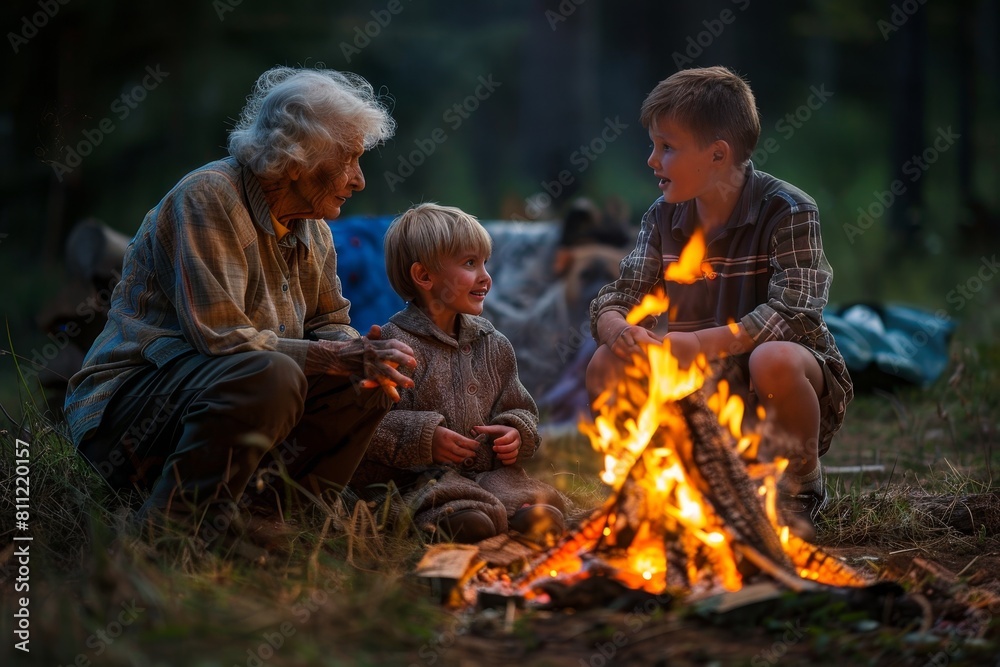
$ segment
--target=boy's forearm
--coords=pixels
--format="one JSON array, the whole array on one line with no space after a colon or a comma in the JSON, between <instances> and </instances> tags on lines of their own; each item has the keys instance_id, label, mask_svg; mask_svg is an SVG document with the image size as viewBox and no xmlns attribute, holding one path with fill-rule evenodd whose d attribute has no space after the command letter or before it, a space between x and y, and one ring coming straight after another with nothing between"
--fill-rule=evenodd
<instances>
[{"instance_id":1,"label":"boy's forearm","mask_svg":"<svg viewBox=\"0 0 1000 667\"><path fill-rule=\"evenodd\" d=\"M622 314L616 311L606 311L600 315L597 321L597 341L598 345L606 344L610 345L616 337L628 324Z\"/></svg>"},{"instance_id":2,"label":"boy's forearm","mask_svg":"<svg viewBox=\"0 0 1000 667\"><path fill-rule=\"evenodd\" d=\"M755 343L742 324L736 323L696 331L701 351L710 359L728 355L733 356L749 352L753 350ZM615 338L628 324L624 317L616 311L607 311L601 315L597 322L598 344L612 344Z\"/></svg>"},{"instance_id":3,"label":"boy's forearm","mask_svg":"<svg viewBox=\"0 0 1000 667\"><path fill-rule=\"evenodd\" d=\"M723 356L734 356L752 351L755 345L754 341L747 332L743 325L737 324L727 325L700 330L695 332L699 340L701 350L710 360Z\"/></svg>"}]
</instances>

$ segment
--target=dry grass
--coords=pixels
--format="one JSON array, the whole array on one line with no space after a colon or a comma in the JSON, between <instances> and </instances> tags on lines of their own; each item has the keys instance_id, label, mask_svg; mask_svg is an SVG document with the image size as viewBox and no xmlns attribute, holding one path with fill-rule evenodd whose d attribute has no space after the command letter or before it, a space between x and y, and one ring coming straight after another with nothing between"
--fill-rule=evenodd
<instances>
[{"instance_id":1,"label":"dry grass","mask_svg":"<svg viewBox=\"0 0 1000 667\"><path fill-rule=\"evenodd\" d=\"M988 538L992 538L1000 528L1000 508L996 507L995 497L981 481L959 475L927 485L913 475L907 474L900 481L886 483L870 491L833 492L830 502L823 512L819 533L823 543L830 545L871 545L895 550L918 547L928 550L980 550ZM927 491L930 485L935 491Z\"/></svg>"},{"instance_id":2,"label":"dry grass","mask_svg":"<svg viewBox=\"0 0 1000 667\"><path fill-rule=\"evenodd\" d=\"M15 656L9 642L0 647L0 660L8 664L71 664L78 656L100 665L250 665L258 658L270 665L359 664L429 664L430 657L443 655L442 639L455 622L409 574L424 548L403 520L387 530L386 518L401 509L391 503L318 503L299 516L301 530L288 554L260 562L229 552L208 550L182 534L161 534L155 542L122 535L129 511L118 506L97 475L78 458L65 437L28 406L32 464L32 654ZM992 535L999 532L996 504L977 510L972 530L957 530L951 518L964 510L960 499L996 491L992 470L998 470L996 377L1000 364L997 346L958 350L951 375L928 390L858 398L825 463L836 465L887 463L886 474L835 475L827 478L832 497L819 530L824 545L861 545L882 552L911 549L973 554L999 549ZM608 491L597 477L601 462L583 436L571 429L549 433L530 473L566 492L581 511L600 505ZM13 531L13 432L0 436L0 533L5 544ZM0 550L4 584L0 633L11 636L12 543ZM132 601L144 610L110 644L99 639Z\"/></svg>"},{"instance_id":3,"label":"dry grass","mask_svg":"<svg viewBox=\"0 0 1000 667\"><path fill-rule=\"evenodd\" d=\"M261 561L230 548L209 549L190 535L168 531L135 537L126 528L131 510L119 504L95 472L78 457L66 437L51 427L28 405L29 420L20 436L31 444L30 550L31 654L16 653L8 641L0 649L0 662L7 664L69 664L78 658L102 665L194 665L247 664L250 651L276 652L271 664L338 664L385 664L385 656L397 652L414 653L448 618L424 588L408 575L422 550L422 542L407 535L405 521L389 532L384 525L388 507L356 503L318 504L298 514L300 530L287 553ZM0 522L0 568L4 601L0 632L11 637L17 560L14 556L14 433L0 432ZM124 627L115 620L129 609L141 609ZM272 648L291 632L299 636L283 650Z\"/></svg>"}]
</instances>

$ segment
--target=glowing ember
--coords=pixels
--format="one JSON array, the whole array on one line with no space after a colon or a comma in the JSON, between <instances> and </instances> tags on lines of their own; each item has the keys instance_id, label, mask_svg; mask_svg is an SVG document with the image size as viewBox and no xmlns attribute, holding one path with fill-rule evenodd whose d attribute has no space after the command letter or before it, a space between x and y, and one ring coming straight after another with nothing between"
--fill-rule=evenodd
<instances>
[{"instance_id":1,"label":"glowing ember","mask_svg":"<svg viewBox=\"0 0 1000 667\"><path fill-rule=\"evenodd\" d=\"M788 461L756 462L760 436L741 432L745 405L724 381L719 381L712 396L703 397L708 364L702 355L688 369L681 369L666 343L647 347L646 359L636 357L619 384L598 397L594 422L580 425L605 463L601 478L614 491L606 503L520 580L520 590L531 597L533 583L545 576L573 581L597 571L634 588L659 593L668 588L701 591L741 589L745 574L763 571L791 587L802 588L814 581L834 585L864 585L868 583L845 565L795 536L780 521L775 504L777 482ZM704 261L705 241L699 232L664 274L667 281L692 282L712 270ZM649 315L664 313L669 305L663 293L648 295L626 318L635 325Z\"/></svg>"}]
</instances>

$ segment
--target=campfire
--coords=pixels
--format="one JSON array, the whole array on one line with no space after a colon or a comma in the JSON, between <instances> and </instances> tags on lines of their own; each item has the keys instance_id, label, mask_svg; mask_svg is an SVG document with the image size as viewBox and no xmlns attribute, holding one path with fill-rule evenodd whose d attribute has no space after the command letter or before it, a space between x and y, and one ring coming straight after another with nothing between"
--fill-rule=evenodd
<instances>
[{"instance_id":1,"label":"campfire","mask_svg":"<svg viewBox=\"0 0 1000 667\"><path fill-rule=\"evenodd\" d=\"M757 461L760 435L741 431L745 405L722 379L707 396L708 365L703 356L688 368L680 368L667 343L649 347L646 359L636 358L617 387L612 387L596 402L596 418L580 425L604 460L602 479L613 491L605 504L513 582L519 593L529 598L538 595L539 583L557 580L568 585L595 575L611 578L630 588L656 594L669 590L702 593L739 590L751 577L766 576L791 589L800 591L821 585L862 586L871 583L837 559L792 534L776 510L776 486L787 460ZM667 281L690 283L712 270L703 260L705 244L699 232L664 274ZM640 323L647 315L667 312L670 304L663 293L648 296L627 317L630 324Z\"/></svg>"},{"instance_id":2,"label":"campfire","mask_svg":"<svg viewBox=\"0 0 1000 667\"><path fill-rule=\"evenodd\" d=\"M475 545L434 545L415 569L441 601L455 608L493 610L493 615L480 617L484 633L496 632L497 610L505 610L502 633L513 633L516 611L528 602L542 609L584 611L598 608L634 611L624 617L627 628L638 612L664 608L683 599L696 616L738 624L748 614L809 614L814 605L834 605L866 617L865 625L851 625L851 632L865 633L881 624L904 628L908 636L937 642L932 630L949 636L984 637L1000 601L995 592L960 581L961 573L922 558L891 558L876 581L793 534L776 509L777 485L788 461L761 459L765 443L758 432L743 432L745 404L725 381L712 378L704 357L683 370L667 345L651 347L631 365L624 377L595 403L596 417L580 425L605 463L601 478L612 490L606 502L543 553L510 535L500 535ZM665 274L667 280L691 282L712 269L703 262L704 242L697 236ZM993 525L995 494L981 499L987 508L962 504L970 533ZM670 305L662 294L646 298L626 319L637 324L649 313L665 313ZM656 633L624 639L638 652L641 640L659 641L672 626L665 624ZM787 613L775 606L788 590L797 593Z\"/></svg>"}]
</instances>

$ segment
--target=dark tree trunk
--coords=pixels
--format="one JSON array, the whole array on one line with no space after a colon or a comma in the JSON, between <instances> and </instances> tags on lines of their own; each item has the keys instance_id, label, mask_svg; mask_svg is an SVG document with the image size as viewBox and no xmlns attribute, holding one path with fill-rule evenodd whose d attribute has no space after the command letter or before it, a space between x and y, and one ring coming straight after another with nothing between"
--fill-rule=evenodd
<instances>
[{"instance_id":1,"label":"dark tree trunk","mask_svg":"<svg viewBox=\"0 0 1000 667\"><path fill-rule=\"evenodd\" d=\"M924 173L915 162L927 146L924 128L925 111L927 30L926 19L927 12L925 8L912 14L898 30L888 33L889 46L892 54L890 79L892 88L891 115L892 138L890 152L891 179L888 185L890 190L893 182L900 181L906 189L887 208L891 231L905 246L911 248L917 244L922 230L923 182ZM900 257L895 248L889 248L890 256ZM914 168L920 169L918 176ZM895 11L890 5L889 12Z\"/></svg>"}]
</instances>

